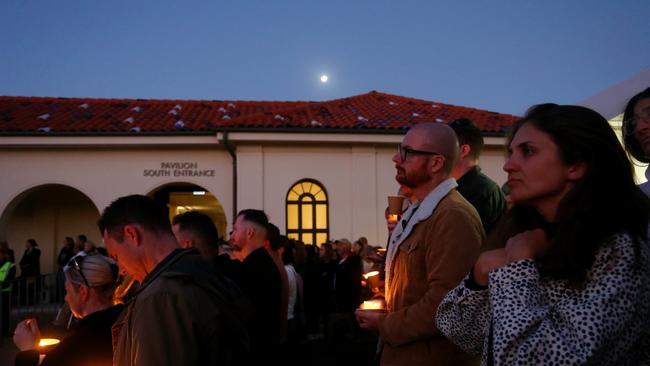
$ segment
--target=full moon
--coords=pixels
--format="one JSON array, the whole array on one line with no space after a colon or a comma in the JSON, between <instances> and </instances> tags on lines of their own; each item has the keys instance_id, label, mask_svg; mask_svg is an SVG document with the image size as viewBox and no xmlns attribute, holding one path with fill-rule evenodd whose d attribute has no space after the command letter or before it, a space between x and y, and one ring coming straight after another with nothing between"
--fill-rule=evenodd
<instances>
[{"instance_id":1,"label":"full moon","mask_svg":"<svg viewBox=\"0 0 650 366\"><path fill-rule=\"evenodd\" d=\"M322 83L326 83L328 80L328 76L326 75L322 75L320 76L320 80Z\"/></svg>"}]
</instances>

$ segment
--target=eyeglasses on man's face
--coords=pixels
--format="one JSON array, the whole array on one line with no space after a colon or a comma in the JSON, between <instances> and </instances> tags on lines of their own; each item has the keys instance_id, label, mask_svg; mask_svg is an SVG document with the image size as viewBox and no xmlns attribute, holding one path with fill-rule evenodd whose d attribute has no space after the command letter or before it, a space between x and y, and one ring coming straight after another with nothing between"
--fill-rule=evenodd
<instances>
[{"instance_id":1,"label":"eyeglasses on man's face","mask_svg":"<svg viewBox=\"0 0 650 366\"><path fill-rule=\"evenodd\" d=\"M420 155L433 156L442 155L436 152L418 150L405 147L404 148L401 144L399 145L398 146L398 150L401 161L406 161L410 155L411 156Z\"/></svg>"}]
</instances>

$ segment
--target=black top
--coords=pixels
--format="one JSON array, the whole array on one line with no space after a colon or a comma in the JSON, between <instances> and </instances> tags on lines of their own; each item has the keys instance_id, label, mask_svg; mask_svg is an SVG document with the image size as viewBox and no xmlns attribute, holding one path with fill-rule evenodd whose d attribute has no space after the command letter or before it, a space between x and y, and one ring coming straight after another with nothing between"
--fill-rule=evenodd
<instances>
[{"instance_id":1,"label":"black top","mask_svg":"<svg viewBox=\"0 0 650 366\"><path fill-rule=\"evenodd\" d=\"M334 285L333 289L334 301L333 312L344 312L353 313L358 307L362 300L362 290L361 283L363 271L363 266L360 256L356 255L350 255L341 262L337 263L334 276Z\"/></svg>"},{"instance_id":2,"label":"black top","mask_svg":"<svg viewBox=\"0 0 650 366\"><path fill-rule=\"evenodd\" d=\"M280 343L282 326L282 287L280 275L278 268L270 255L264 247L260 247L249 254L242 263L239 275L233 276L234 281L238 281L244 294L252 304L255 312L252 323L251 336L251 349L253 353L262 352L256 356L271 350Z\"/></svg>"},{"instance_id":3,"label":"black top","mask_svg":"<svg viewBox=\"0 0 650 366\"><path fill-rule=\"evenodd\" d=\"M111 328L124 307L123 305L117 305L88 315L79 321L73 330L70 336L62 340L60 344L51 350L44 359L40 366L60 366L112 365L112 351ZM19 352L15 362L15 366L33 366L38 365L38 350L33 350Z\"/></svg>"},{"instance_id":4,"label":"black top","mask_svg":"<svg viewBox=\"0 0 650 366\"><path fill-rule=\"evenodd\" d=\"M35 277L40 275L40 257L41 253L39 249L33 248L31 252L25 250L24 254L19 263L21 270L21 277Z\"/></svg>"},{"instance_id":5,"label":"black top","mask_svg":"<svg viewBox=\"0 0 650 366\"><path fill-rule=\"evenodd\" d=\"M58 256L57 261L58 264L60 268L62 268L67 265L70 260L74 255L73 249L69 247L65 246L61 250Z\"/></svg>"},{"instance_id":6,"label":"black top","mask_svg":"<svg viewBox=\"0 0 650 366\"><path fill-rule=\"evenodd\" d=\"M457 190L468 201L475 207L480 217L486 233L488 233L494 228L506 209L505 195L497 184L492 180L481 172L480 167L476 166L467 172L457 181L458 185Z\"/></svg>"}]
</instances>

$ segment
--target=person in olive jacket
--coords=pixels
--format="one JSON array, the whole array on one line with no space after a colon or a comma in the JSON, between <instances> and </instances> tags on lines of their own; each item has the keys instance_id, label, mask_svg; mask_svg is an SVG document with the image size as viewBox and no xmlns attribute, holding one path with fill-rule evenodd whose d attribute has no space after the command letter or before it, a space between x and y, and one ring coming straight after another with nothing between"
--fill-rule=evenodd
<instances>
[{"instance_id":1,"label":"person in olive jacket","mask_svg":"<svg viewBox=\"0 0 650 366\"><path fill-rule=\"evenodd\" d=\"M117 199L105 209L98 223L106 247L111 256L117 259L122 269L141 284L113 328L114 356L114 365L228 365L243 364L248 353L247 312L249 306L238 287L234 283L218 273L212 263L204 260L196 249L182 249L173 234L166 208L146 196L132 195Z\"/></svg>"}]
</instances>

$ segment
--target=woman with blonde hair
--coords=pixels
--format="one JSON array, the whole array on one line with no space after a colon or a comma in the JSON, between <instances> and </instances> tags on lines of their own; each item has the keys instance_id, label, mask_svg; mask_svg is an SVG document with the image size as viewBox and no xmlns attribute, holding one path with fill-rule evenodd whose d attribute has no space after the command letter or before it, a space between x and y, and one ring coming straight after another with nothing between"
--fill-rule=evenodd
<instances>
[{"instance_id":1,"label":"woman with blonde hair","mask_svg":"<svg viewBox=\"0 0 650 366\"><path fill-rule=\"evenodd\" d=\"M81 319L73 328L72 333L46 355L41 364L42 366L55 365L71 366L76 365L112 365L111 327L123 309L122 305L114 305L113 298L119 271L116 263L110 258L100 255L85 255L81 254L71 258L64 268L65 278L66 300L74 316ZM18 324L14 336L14 342L21 351L16 358L15 365L38 365L39 356L38 345L40 338L40 332L36 319L27 319Z\"/></svg>"}]
</instances>

